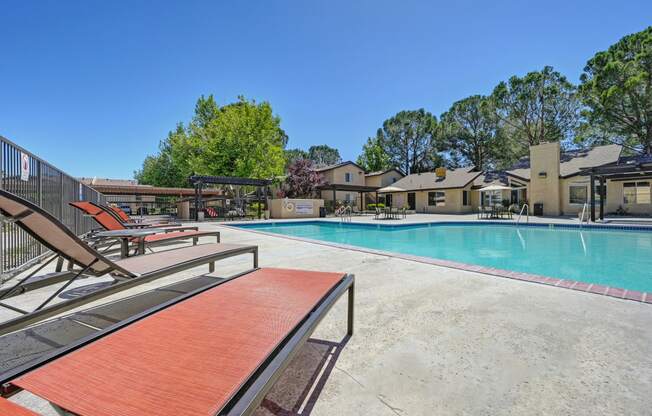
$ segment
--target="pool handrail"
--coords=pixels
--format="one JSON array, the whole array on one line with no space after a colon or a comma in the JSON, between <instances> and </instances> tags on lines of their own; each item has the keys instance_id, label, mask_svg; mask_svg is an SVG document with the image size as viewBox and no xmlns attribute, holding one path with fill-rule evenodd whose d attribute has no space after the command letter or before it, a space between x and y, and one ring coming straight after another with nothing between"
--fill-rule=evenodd
<instances>
[{"instance_id":1,"label":"pool handrail","mask_svg":"<svg viewBox=\"0 0 652 416\"><path fill-rule=\"evenodd\" d=\"M526 213L526 222L529 223L529 208L528 204L523 204L516 222L517 226L519 224L522 217L524 210Z\"/></svg>"}]
</instances>

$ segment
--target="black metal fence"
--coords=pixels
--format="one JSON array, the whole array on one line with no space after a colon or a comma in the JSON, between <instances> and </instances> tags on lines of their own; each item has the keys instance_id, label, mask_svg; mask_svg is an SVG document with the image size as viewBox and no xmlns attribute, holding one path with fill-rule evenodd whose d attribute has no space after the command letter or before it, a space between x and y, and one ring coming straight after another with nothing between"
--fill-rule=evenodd
<instances>
[{"instance_id":1,"label":"black metal fence","mask_svg":"<svg viewBox=\"0 0 652 416\"><path fill-rule=\"evenodd\" d=\"M69 206L68 202L82 200L105 203L104 195L87 186L0 135L0 163L1 173L0 188L24 198L40 206L62 222L78 236L93 229L93 220L84 216L77 210ZM0 240L0 283L25 267L48 250L21 229L13 224L3 222Z\"/></svg>"}]
</instances>

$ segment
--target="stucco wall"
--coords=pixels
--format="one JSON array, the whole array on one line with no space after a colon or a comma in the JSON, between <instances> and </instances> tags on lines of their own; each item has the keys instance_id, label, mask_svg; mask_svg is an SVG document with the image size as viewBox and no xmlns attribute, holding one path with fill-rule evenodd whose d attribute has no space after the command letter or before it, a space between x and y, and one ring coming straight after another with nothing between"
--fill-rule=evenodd
<instances>
[{"instance_id":1,"label":"stucco wall","mask_svg":"<svg viewBox=\"0 0 652 416\"><path fill-rule=\"evenodd\" d=\"M560 172L560 147L558 142L546 143L530 147L530 154L531 172L530 185L528 191L531 208L536 203L543 203L544 211L544 215L551 215L555 216L560 214L560 180L559 176ZM540 175L545 172L545 177Z\"/></svg>"},{"instance_id":2,"label":"stucco wall","mask_svg":"<svg viewBox=\"0 0 652 416\"><path fill-rule=\"evenodd\" d=\"M319 207L324 207L324 201L321 199L275 199L270 201L270 214L271 218L281 219L300 218L315 218L319 217ZM312 213L310 214L297 213L297 203L304 204L308 203L312 204Z\"/></svg>"},{"instance_id":3,"label":"stucco wall","mask_svg":"<svg viewBox=\"0 0 652 416\"><path fill-rule=\"evenodd\" d=\"M364 172L356 166L348 164L348 165L341 166L322 173L325 181L331 184L345 184L365 186L365 179ZM351 176L351 181L346 183L345 178L345 174L350 172Z\"/></svg>"}]
</instances>

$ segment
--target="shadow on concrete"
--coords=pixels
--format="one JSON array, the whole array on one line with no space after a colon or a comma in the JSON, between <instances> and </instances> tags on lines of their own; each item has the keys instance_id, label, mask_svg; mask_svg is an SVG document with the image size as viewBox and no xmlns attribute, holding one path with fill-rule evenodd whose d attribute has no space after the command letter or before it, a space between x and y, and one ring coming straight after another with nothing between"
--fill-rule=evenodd
<instances>
[{"instance_id":1,"label":"shadow on concrete","mask_svg":"<svg viewBox=\"0 0 652 416\"><path fill-rule=\"evenodd\" d=\"M348 335L340 343L315 339L309 339L285 370L263 400L259 408L254 412L255 416L300 416L310 415L316 402L320 395L326 382L335 366L341 352L350 339Z\"/></svg>"}]
</instances>

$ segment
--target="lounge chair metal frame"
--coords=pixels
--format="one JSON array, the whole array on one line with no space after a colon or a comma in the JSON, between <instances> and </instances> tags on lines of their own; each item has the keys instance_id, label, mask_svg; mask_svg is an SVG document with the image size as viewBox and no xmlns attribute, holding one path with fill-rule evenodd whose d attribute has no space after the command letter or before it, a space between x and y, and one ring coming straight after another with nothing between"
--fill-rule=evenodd
<instances>
[{"instance_id":1,"label":"lounge chair metal frame","mask_svg":"<svg viewBox=\"0 0 652 416\"><path fill-rule=\"evenodd\" d=\"M226 258L249 253L253 254L253 268L258 267L258 246L234 246L226 250L218 251L212 254L194 258L147 273L140 274L132 272L122 267L117 263L110 260L84 242L49 213L32 203L4 190L0 190L0 196L23 206L24 210L15 216L0 208L0 213L9 221L19 226L53 253L47 261L11 287L0 292L0 306L14 311L23 315L0 323L0 335L25 327L33 323L101 298L162 277L205 264L209 264L209 273L215 271L215 262ZM77 264L81 268L53 275L55 283L66 282L35 309L29 311L1 302L2 300L27 291L23 286L37 273L54 260L62 258L72 265ZM41 215L60 231L77 244L79 248L95 259L85 265L78 260L64 254L61 250L53 246L33 230L20 222L33 214ZM51 301L76 280L86 275L100 276L110 274L114 281L112 285L72 299L48 306ZM96 272L92 267L97 263L105 264L106 268ZM42 283L38 287L47 286Z\"/></svg>"},{"instance_id":2,"label":"lounge chair metal frame","mask_svg":"<svg viewBox=\"0 0 652 416\"><path fill-rule=\"evenodd\" d=\"M352 336L354 327L354 303L355 279L353 275L347 273L341 281L328 292L324 297L284 339L275 349L258 367L244 384L239 388L237 393L228 401L216 415L250 415L255 411L269 390L279 378L292 359L314 331L317 326L344 293L348 291L347 337ZM151 308L45 355L33 362L28 363L3 374L0 380L0 394L6 397L15 394L18 390L10 381L58 358L93 342L120 329L178 303L237 278L247 275L258 268L255 268L203 287Z\"/></svg>"}]
</instances>

